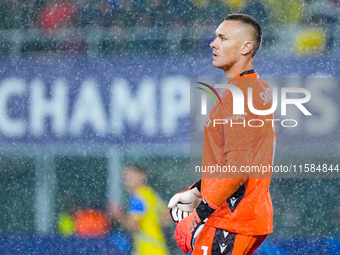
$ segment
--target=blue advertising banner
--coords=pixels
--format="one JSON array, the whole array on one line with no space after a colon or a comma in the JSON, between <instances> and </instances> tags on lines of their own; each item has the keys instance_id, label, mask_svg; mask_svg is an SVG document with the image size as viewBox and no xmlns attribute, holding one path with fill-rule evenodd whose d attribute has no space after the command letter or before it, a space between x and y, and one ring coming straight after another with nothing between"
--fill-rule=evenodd
<instances>
[{"instance_id":1,"label":"blue advertising banner","mask_svg":"<svg viewBox=\"0 0 340 255\"><path fill-rule=\"evenodd\" d=\"M0 236L0 249L6 254L59 254L110 254L121 255L131 254L127 241L120 236L114 233L112 233L109 237L103 238L86 239L84 238L64 238L56 236L43 236L21 235L4 235ZM287 239L269 238L262 244L254 254L257 255L270 255L274 254L287 255L301 255L308 254L312 255L316 254L333 255L338 254L340 247L340 242L338 238L333 236L322 238L313 238L303 237Z\"/></svg>"},{"instance_id":2,"label":"blue advertising banner","mask_svg":"<svg viewBox=\"0 0 340 255\"><path fill-rule=\"evenodd\" d=\"M116 144L175 143L189 142L190 122L190 77L224 77L224 72L211 66L211 59L202 59L191 57L163 58L116 58L111 59L84 59L70 60L62 59L10 60L1 62L0 79L0 141L4 144L44 144L59 143L63 144L84 143ZM256 60L257 70L262 77L335 77L340 75L338 59L279 59L262 57ZM325 107L335 107L330 117L326 110L319 110L320 119L329 120L332 126L320 135L332 137L338 124L338 111L339 105L334 96L339 89L334 84L324 87L324 102L330 99ZM311 123L302 124L311 128Z\"/></svg>"}]
</instances>

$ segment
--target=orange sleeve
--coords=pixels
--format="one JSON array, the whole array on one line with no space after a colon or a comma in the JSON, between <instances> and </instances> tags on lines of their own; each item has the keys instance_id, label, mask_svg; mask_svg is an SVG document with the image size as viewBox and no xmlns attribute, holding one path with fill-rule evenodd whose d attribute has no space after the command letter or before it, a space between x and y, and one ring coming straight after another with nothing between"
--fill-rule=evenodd
<instances>
[{"instance_id":1,"label":"orange sleeve","mask_svg":"<svg viewBox=\"0 0 340 255\"><path fill-rule=\"evenodd\" d=\"M241 186L248 180L249 174L247 173L242 173L237 175L238 178L225 178L227 177L226 173L213 173L210 178L202 178L201 189L202 198L206 200L211 207L218 207L227 199ZM235 166L239 170L241 166L250 165L252 152L250 151L234 151L226 154L228 163L228 165Z\"/></svg>"}]
</instances>

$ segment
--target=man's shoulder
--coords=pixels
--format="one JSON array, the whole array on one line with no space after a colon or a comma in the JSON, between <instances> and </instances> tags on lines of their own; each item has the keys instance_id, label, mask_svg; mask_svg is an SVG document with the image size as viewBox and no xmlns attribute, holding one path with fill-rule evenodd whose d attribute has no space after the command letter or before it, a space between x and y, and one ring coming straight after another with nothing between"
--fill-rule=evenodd
<instances>
[{"instance_id":1,"label":"man's shoulder","mask_svg":"<svg viewBox=\"0 0 340 255\"><path fill-rule=\"evenodd\" d=\"M142 186L137 190L138 195L139 193L140 195L145 197L146 195L146 197L149 196L154 196L156 193L150 186L146 185Z\"/></svg>"},{"instance_id":2,"label":"man's shoulder","mask_svg":"<svg viewBox=\"0 0 340 255\"><path fill-rule=\"evenodd\" d=\"M156 203L159 199L159 197L158 193L149 186L146 185L141 187L137 190L137 194L142 198L148 203L152 204Z\"/></svg>"}]
</instances>

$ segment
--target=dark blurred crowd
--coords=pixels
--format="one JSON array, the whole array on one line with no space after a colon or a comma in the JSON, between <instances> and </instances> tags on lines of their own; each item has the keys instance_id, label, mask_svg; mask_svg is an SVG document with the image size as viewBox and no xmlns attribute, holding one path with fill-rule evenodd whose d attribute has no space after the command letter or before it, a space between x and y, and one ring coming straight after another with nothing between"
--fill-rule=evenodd
<instances>
[{"instance_id":1,"label":"dark blurred crowd","mask_svg":"<svg viewBox=\"0 0 340 255\"><path fill-rule=\"evenodd\" d=\"M120 28L133 27L173 27L180 26L217 24L229 12L242 12L254 16L265 26L269 22L282 24L300 22L308 23L312 21L331 23L337 23L339 19L340 0L288 0L284 1L274 0L160 0L7 0L0 2L0 29L40 28L49 29L69 27L83 28L90 27Z\"/></svg>"},{"instance_id":2,"label":"dark blurred crowd","mask_svg":"<svg viewBox=\"0 0 340 255\"><path fill-rule=\"evenodd\" d=\"M90 53L106 55L116 52L120 53L133 51L147 53L152 51L165 53L173 51L198 52L207 49L213 35L211 28L220 23L226 15L235 12L241 12L255 17L263 27L264 35L263 48L278 47L280 52L289 52L284 48L293 49L295 53L304 55L319 54L336 48L340 41L337 36L338 32L340 12L340 0L192 0L5 0L0 1L0 56L12 54L32 52L62 52L81 55ZM17 29L21 30L22 40L18 42L14 32L9 35L3 32ZM77 37L77 33L72 32L75 27L83 35ZM133 29L130 34L118 32L127 30ZM38 28L39 33L31 32ZM208 28L209 33L203 32Z\"/></svg>"}]
</instances>

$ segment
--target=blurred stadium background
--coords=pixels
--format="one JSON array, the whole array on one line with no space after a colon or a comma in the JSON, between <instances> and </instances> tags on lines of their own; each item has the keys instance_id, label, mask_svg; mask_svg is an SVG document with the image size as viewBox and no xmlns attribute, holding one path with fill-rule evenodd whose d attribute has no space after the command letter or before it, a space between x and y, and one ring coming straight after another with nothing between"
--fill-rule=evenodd
<instances>
[{"instance_id":1,"label":"blurred stadium background","mask_svg":"<svg viewBox=\"0 0 340 255\"><path fill-rule=\"evenodd\" d=\"M223 72L212 68L209 44L213 40L216 27L228 13L237 12L249 14L257 18L263 27L264 37L262 48L255 59L256 69L263 78L314 77L326 78L325 85L315 91L321 95L318 104L323 110L314 109L322 125L316 125L301 118L303 129L289 133L283 129L278 138L277 164L339 163L339 83L334 79L340 76L340 0L254 0L23 0L0 1L0 193L0 254L125 254L117 243L117 236L87 240L74 237L62 238L58 229L58 217L72 203L84 208L105 209L109 201L126 201L126 195L122 188L120 172L125 163L132 162L140 164L148 169L150 185L167 201L173 193L185 188L195 180L189 173L190 156L189 127L189 86L191 77L223 77ZM340 196L339 179L273 179L271 190L275 212L274 221L274 233L256 254L339 254ZM170 254L181 254L172 237L173 226L165 229ZM120 228L114 225L112 231Z\"/></svg>"}]
</instances>

